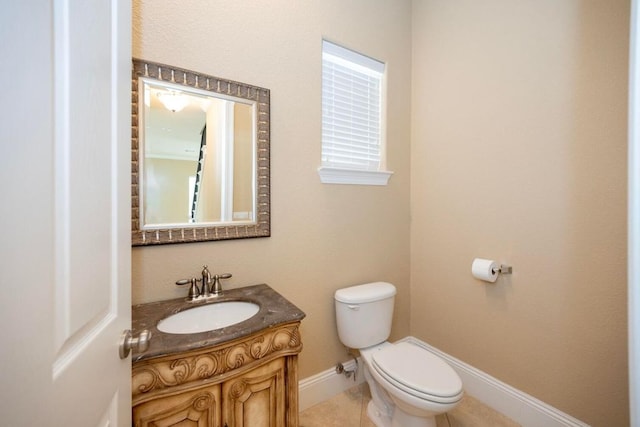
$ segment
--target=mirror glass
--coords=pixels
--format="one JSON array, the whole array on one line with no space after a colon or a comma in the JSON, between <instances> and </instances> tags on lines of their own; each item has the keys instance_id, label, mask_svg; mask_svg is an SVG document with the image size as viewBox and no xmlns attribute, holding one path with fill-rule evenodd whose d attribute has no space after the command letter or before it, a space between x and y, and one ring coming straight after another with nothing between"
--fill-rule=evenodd
<instances>
[{"instance_id":1,"label":"mirror glass","mask_svg":"<svg viewBox=\"0 0 640 427\"><path fill-rule=\"evenodd\" d=\"M144 174L141 178L143 227L155 227L170 224L209 223L243 221L255 221L255 193L254 167L255 150L254 135L254 103L245 103L238 99L229 100L179 88L172 85L142 79L144 102L141 115L143 142L143 165Z\"/></svg>"},{"instance_id":2,"label":"mirror glass","mask_svg":"<svg viewBox=\"0 0 640 427\"><path fill-rule=\"evenodd\" d=\"M134 60L133 85L133 204L133 245L140 245L269 236L268 169L269 135L268 129L269 97L268 90L155 63Z\"/></svg>"}]
</instances>

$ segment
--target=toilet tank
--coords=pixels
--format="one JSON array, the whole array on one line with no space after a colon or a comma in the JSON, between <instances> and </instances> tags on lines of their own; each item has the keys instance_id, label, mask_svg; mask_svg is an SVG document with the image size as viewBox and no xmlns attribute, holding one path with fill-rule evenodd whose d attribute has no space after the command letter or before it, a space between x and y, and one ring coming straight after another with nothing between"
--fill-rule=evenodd
<instances>
[{"instance_id":1,"label":"toilet tank","mask_svg":"<svg viewBox=\"0 0 640 427\"><path fill-rule=\"evenodd\" d=\"M366 348L384 342L390 335L396 289L394 285L384 282L374 282L345 288L337 290L334 295L338 333L340 340L345 346L355 349Z\"/></svg>"}]
</instances>

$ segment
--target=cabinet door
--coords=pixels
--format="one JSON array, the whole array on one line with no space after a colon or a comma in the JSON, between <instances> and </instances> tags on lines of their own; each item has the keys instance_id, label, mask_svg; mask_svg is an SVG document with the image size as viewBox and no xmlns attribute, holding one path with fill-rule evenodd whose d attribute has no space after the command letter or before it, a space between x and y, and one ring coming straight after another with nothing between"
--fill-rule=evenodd
<instances>
[{"instance_id":1,"label":"cabinet door","mask_svg":"<svg viewBox=\"0 0 640 427\"><path fill-rule=\"evenodd\" d=\"M285 369L284 358L279 358L246 374L223 383L222 387L224 427L280 427L285 426Z\"/></svg>"},{"instance_id":2,"label":"cabinet door","mask_svg":"<svg viewBox=\"0 0 640 427\"><path fill-rule=\"evenodd\" d=\"M162 397L133 407L133 426L138 427L221 427L220 385L215 385L203 389L188 391L172 396Z\"/></svg>"}]
</instances>

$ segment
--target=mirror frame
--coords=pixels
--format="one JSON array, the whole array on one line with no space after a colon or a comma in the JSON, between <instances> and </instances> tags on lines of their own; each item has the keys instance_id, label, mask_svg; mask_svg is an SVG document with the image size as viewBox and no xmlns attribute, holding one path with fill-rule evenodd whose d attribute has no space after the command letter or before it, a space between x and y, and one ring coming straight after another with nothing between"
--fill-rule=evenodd
<instances>
[{"instance_id":1,"label":"mirror frame","mask_svg":"<svg viewBox=\"0 0 640 427\"><path fill-rule=\"evenodd\" d=\"M132 108L131 113L132 131L131 138L132 178L131 182L132 246L138 246L195 242L264 237L270 237L270 91L264 88L237 82L163 64L132 58ZM141 226L140 209L140 169L139 112L139 89L140 77L176 84L224 95L250 100L256 102L256 174L256 221L250 224L216 223L207 223L181 226L172 226L143 230Z\"/></svg>"}]
</instances>

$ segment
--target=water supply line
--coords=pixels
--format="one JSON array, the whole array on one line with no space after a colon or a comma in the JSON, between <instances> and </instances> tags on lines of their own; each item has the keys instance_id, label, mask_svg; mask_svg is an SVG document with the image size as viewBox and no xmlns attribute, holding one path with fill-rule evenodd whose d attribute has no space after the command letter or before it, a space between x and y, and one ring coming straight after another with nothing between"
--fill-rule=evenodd
<instances>
[{"instance_id":1,"label":"water supply line","mask_svg":"<svg viewBox=\"0 0 640 427\"><path fill-rule=\"evenodd\" d=\"M356 356L350 349L348 353L350 355L351 355L354 361L355 365L352 369L346 369L343 364L344 363L340 363L340 362L336 364L335 370L337 374L344 374L347 378L351 378L351 375L353 375L354 383L356 380L358 368L358 361Z\"/></svg>"}]
</instances>

